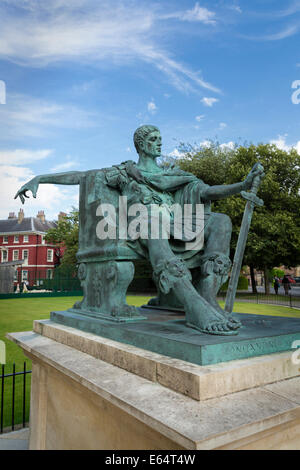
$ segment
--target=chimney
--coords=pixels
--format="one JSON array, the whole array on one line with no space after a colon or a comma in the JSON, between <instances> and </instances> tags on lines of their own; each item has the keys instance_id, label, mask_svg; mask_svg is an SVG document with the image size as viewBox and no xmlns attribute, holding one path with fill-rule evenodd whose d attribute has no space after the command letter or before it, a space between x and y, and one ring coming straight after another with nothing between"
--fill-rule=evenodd
<instances>
[{"instance_id":1,"label":"chimney","mask_svg":"<svg viewBox=\"0 0 300 470\"><path fill-rule=\"evenodd\" d=\"M24 210L22 209L20 209L18 215L18 221L19 225L23 220L24 218Z\"/></svg>"},{"instance_id":2,"label":"chimney","mask_svg":"<svg viewBox=\"0 0 300 470\"><path fill-rule=\"evenodd\" d=\"M45 223L45 215L43 210L40 210L37 215L37 219L38 217L42 223Z\"/></svg>"},{"instance_id":3,"label":"chimney","mask_svg":"<svg viewBox=\"0 0 300 470\"><path fill-rule=\"evenodd\" d=\"M67 214L61 211L58 215L58 222L61 222L66 216L67 218Z\"/></svg>"},{"instance_id":4,"label":"chimney","mask_svg":"<svg viewBox=\"0 0 300 470\"><path fill-rule=\"evenodd\" d=\"M16 219L17 218L14 212L10 212L8 218L9 219Z\"/></svg>"}]
</instances>

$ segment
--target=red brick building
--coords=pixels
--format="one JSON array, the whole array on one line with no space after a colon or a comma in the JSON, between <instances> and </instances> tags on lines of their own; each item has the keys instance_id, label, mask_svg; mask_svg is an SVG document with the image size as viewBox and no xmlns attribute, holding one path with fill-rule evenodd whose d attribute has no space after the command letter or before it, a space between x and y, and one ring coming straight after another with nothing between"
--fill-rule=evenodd
<instances>
[{"instance_id":1,"label":"red brick building","mask_svg":"<svg viewBox=\"0 0 300 470\"><path fill-rule=\"evenodd\" d=\"M61 254L59 248L46 242L44 238L47 231L52 228L56 227L56 223L52 221L47 221L45 217L44 211L39 211L36 217L25 217L23 209L20 209L17 217L14 213L10 213L8 219L0 220L0 262L23 260L22 265L16 269L15 283L26 282L28 286L40 285L42 279L52 278L54 269L59 263ZM59 218L64 214L61 212Z\"/></svg>"}]
</instances>

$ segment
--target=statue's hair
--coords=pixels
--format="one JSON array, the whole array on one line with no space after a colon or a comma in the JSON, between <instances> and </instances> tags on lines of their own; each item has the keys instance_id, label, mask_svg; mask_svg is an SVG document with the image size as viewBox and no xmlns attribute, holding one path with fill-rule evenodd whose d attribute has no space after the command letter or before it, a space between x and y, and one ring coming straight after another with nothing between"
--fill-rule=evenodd
<instances>
[{"instance_id":1,"label":"statue's hair","mask_svg":"<svg viewBox=\"0 0 300 470\"><path fill-rule=\"evenodd\" d=\"M136 129L136 130L133 138L135 147L137 151L138 152L139 152L140 146L141 144L147 136L148 135L152 132L155 131L159 131L159 130L156 126L150 125L144 125Z\"/></svg>"}]
</instances>

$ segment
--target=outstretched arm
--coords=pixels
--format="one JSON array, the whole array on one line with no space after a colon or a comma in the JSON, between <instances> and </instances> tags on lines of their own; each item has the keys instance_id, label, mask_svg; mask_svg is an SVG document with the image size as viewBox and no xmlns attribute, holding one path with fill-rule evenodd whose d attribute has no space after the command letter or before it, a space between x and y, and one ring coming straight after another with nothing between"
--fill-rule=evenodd
<instances>
[{"instance_id":1,"label":"outstretched arm","mask_svg":"<svg viewBox=\"0 0 300 470\"><path fill-rule=\"evenodd\" d=\"M256 164L249 173L244 181L235 184L227 185L221 185L211 186L205 189L202 194L201 197L204 201L215 200L221 199L230 196L237 194L243 191L251 189L253 182L254 178L258 176L263 177L264 175L264 169L260 164Z\"/></svg>"},{"instance_id":2,"label":"outstretched arm","mask_svg":"<svg viewBox=\"0 0 300 470\"><path fill-rule=\"evenodd\" d=\"M15 200L19 196L23 205L25 201L25 197L30 197L26 195L26 191L31 191L34 198L36 198L37 191L40 184L55 184L72 185L76 185L80 183L80 177L84 175L84 172L67 172L63 173L60 173L44 175L40 175L35 177L27 183L21 187L15 196Z\"/></svg>"}]
</instances>

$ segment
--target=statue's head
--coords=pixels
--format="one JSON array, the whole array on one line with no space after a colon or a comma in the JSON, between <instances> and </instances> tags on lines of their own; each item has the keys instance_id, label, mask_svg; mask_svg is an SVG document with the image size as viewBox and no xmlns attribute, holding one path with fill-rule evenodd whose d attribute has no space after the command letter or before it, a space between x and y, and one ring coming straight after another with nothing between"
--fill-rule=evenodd
<instances>
[{"instance_id":1,"label":"statue's head","mask_svg":"<svg viewBox=\"0 0 300 470\"><path fill-rule=\"evenodd\" d=\"M161 154L161 135L159 130L156 126L150 125L143 125L136 130L134 134L134 144L138 154L143 153L152 157L153 158L159 157Z\"/></svg>"}]
</instances>

